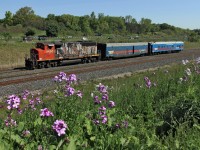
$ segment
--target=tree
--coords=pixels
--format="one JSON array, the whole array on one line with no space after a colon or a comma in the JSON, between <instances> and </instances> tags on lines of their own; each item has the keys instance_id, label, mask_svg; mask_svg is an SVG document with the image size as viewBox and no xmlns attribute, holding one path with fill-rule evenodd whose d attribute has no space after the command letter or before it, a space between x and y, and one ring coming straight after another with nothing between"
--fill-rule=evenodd
<instances>
[{"instance_id":1,"label":"tree","mask_svg":"<svg viewBox=\"0 0 200 150\"><path fill-rule=\"evenodd\" d=\"M27 36L31 36L35 35L35 31L32 29L28 28L25 34Z\"/></svg>"},{"instance_id":2,"label":"tree","mask_svg":"<svg viewBox=\"0 0 200 150\"><path fill-rule=\"evenodd\" d=\"M94 11L93 11L90 16L90 18L94 20L95 18L96 20L96 17Z\"/></svg>"},{"instance_id":3,"label":"tree","mask_svg":"<svg viewBox=\"0 0 200 150\"><path fill-rule=\"evenodd\" d=\"M6 11L4 21L3 19L4 26L9 25L10 27L13 23L13 16L11 12L10 11Z\"/></svg>"},{"instance_id":4,"label":"tree","mask_svg":"<svg viewBox=\"0 0 200 150\"><path fill-rule=\"evenodd\" d=\"M198 42L199 40L199 35L198 37L197 33L193 32L189 34L191 35L188 36L188 41L193 42Z\"/></svg>"},{"instance_id":5,"label":"tree","mask_svg":"<svg viewBox=\"0 0 200 150\"><path fill-rule=\"evenodd\" d=\"M31 7L24 7L20 9L19 9L13 17L13 21L14 25L20 24L24 26L30 26L31 24L31 22L34 16L35 16L34 12Z\"/></svg>"},{"instance_id":6,"label":"tree","mask_svg":"<svg viewBox=\"0 0 200 150\"><path fill-rule=\"evenodd\" d=\"M82 32L87 35L91 34L92 30L91 30L89 21L90 17L86 15L87 16L80 17L79 24Z\"/></svg>"},{"instance_id":7,"label":"tree","mask_svg":"<svg viewBox=\"0 0 200 150\"><path fill-rule=\"evenodd\" d=\"M58 35L59 27L58 29L58 24L55 22L51 22L51 23L47 25L46 34L48 36L53 37L57 37Z\"/></svg>"},{"instance_id":8,"label":"tree","mask_svg":"<svg viewBox=\"0 0 200 150\"><path fill-rule=\"evenodd\" d=\"M12 40L12 36L10 35L11 34L6 32L2 34L6 42L8 42L11 38Z\"/></svg>"},{"instance_id":9,"label":"tree","mask_svg":"<svg viewBox=\"0 0 200 150\"><path fill-rule=\"evenodd\" d=\"M125 23L132 23L132 19L133 19L131 15L127 15L129 16L125 16Z\"/></svg>"},{"instance_id":10,"label":"tree","mask_svg":"<svg viewBox=\"0 0 200 150\"><path fill-rule=\"evenodd\" d=\"M152 25L151 24L151 20L150 19L142 18L140 22L139 21L140 27L140 33L142 33L149 32L151 29Z\"/></svg>"}]
</instances>

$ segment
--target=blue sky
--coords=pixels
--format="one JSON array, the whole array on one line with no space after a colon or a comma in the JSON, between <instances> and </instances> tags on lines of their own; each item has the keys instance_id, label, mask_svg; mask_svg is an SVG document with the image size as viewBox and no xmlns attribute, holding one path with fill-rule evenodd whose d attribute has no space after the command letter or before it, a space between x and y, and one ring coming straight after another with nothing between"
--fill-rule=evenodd
<instances>
[{"instance_id":1,"label":"blue sky","mask_svg":"<svg viewBox=\"0 0 200 150\"><path fill-rule=\"evenodd\" d=\"M93 10L97 16L99 12L100 13L104 13L104 15L115 16L121 16L126 17L124 16L130 15L138 21L142 18L147 18L152 20L152 23L165 23L186 29L200 29L200 0L0 0L0 19L5 18L5 12L10 11L14 14L21 8L26 6L30 7L34 10L35 14L46 18L48 14L62 15L63 14L69 14L77 16L90 15Z\"/></svg>"}]
</instances>

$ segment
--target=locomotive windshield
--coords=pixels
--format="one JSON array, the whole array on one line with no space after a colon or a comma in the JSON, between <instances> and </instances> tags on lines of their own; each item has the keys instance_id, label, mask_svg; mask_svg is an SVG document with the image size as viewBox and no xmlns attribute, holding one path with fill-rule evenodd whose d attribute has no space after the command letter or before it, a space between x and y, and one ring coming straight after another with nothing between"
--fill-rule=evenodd
<instances>
[{"instance_id":1,"label":"locomotive windshield","mask_svg":"<svg viewBox=\"0 0 200 150\"><path fill-rule=\"evenodd\" d=\"M36 48L40 48L40 49L44 50L44 44L40 43L36 43Z\"/></svg>"}]
</instances>

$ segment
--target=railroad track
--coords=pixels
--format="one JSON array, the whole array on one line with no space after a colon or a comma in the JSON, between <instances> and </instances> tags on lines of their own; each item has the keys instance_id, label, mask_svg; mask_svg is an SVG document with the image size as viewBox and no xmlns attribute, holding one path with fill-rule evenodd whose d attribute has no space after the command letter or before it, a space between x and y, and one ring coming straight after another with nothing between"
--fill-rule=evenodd
<instances>
[{"instance_id":1,"label":"railroad track","mask_svg":"<svg viewBox=\"0 0 200 150\"><path fill-rule=\"evenodd\" d=\"M165 54L153 56L149 56L133 58L125 59L121 59L110 61L104 62L106 61L96 63L86 64L77 65L69 66L65 66L54 68L43 69L39 70L39 69L31 71L25 71L25 73L24 74L20 74L14 70L14 71L9 73L9 75L5 75L8 73L1 74L0 79L0 86L4 86L18 84L32 81L48 79L53 78L56 74L57 76L58 72L63 71L68 74L73 74L71 73L78 74L92 72L104 70L109 70L113 68L119 68L132 66L137 65L141 65L147 63L158 63L165 60L169 59L176 59L185 58L185 60L188 56L193 57L194 57L198 55L200 56L200 54L199 50L189 50L174 54Z\"/></svg>"}]
</instances>

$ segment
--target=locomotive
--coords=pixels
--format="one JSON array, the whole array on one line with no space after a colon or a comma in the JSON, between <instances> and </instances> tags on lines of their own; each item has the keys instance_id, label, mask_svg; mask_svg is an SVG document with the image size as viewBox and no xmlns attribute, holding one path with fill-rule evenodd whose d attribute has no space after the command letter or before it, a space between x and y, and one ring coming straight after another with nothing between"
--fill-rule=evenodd
<instances>
[{"instance_id":1,"label":"locomotive","mask_svg":"<svg viewBox=\"0 0 200 150\"><path fill-rule=\"evenodd\" d=\"M31 49L30 50L30 58L25 57L25 65L27 69L55 67L61 65L63 60L81 59L82 63L95 62L101 60L109 60L117 58L129 57L136 56L141 56L158 54L167 53L178 52L183 51L184 47L184 42L180 41L162 42L150 42L128 43L101 43L91 42L79 41L77 42L70 42L66 43L58 42L40 42L36 43L36 47Z\"/></svg>"},{"instance_id":2,"label":"locomotive","mask_svg":"<svg viewBox=\"0 0 200 150\"><path fill-rule=\"evenodd\" d=\"M55 67L61 65L63 60L67 60L80 59L83 63L87 62L91 62L98 61L100 58L100 52L98 52L97 48L97 44L94 42L70 42L66 43L58 42L37 42L35 48L30 49L30 58L25 57L25 66L27 69L42 68L47 67L45 68L51 67Z\"/></svg>"}]
</instances>

